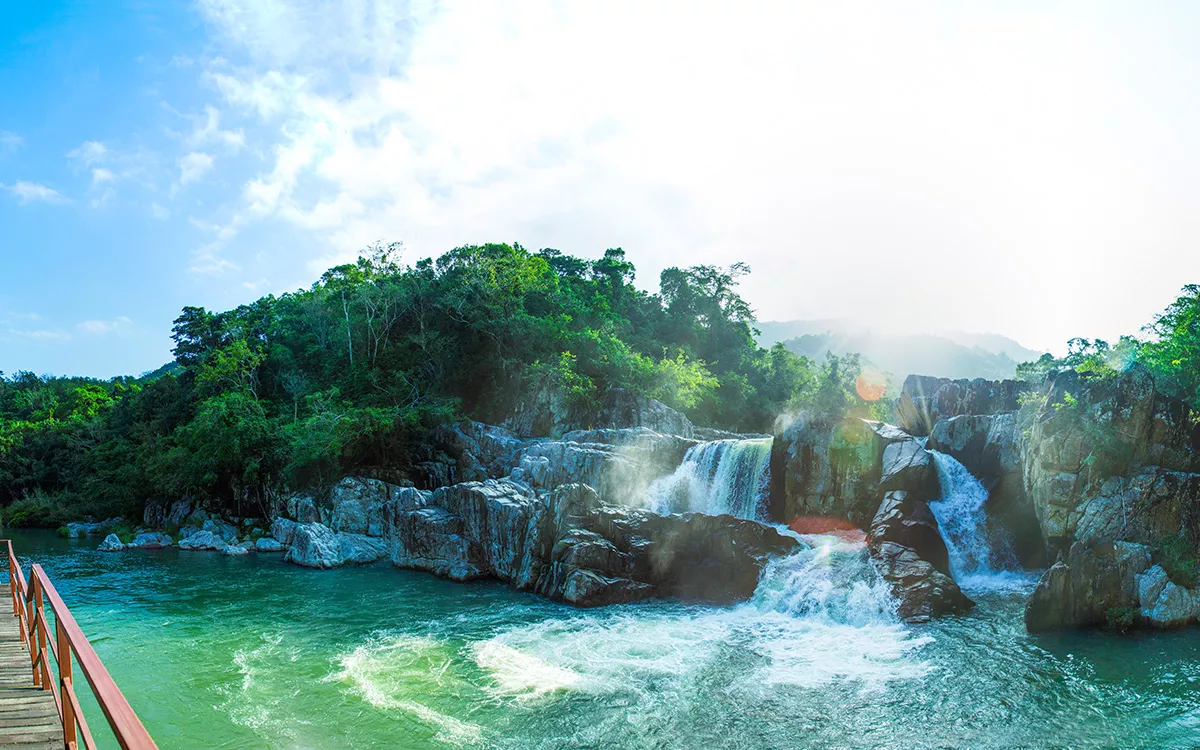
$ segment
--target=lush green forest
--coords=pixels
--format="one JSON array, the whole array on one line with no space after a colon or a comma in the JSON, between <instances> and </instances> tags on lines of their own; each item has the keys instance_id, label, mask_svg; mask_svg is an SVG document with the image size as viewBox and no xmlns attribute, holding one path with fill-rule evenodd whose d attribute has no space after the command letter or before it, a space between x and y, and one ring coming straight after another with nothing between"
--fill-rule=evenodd
<instances>
[{"instance_id":1,"label":"lush green forest","mask_svg":"<svg viewBox=\"0 0 1200 750\"><path fill-rule=\"evenodd\" d=\"M173 324L175 362L147 375L103 381L20 373L0 379L0 499L7 523L55 525L86 516L137 515L146 500L185 498L221 504L237 515L259 513L286 489L319 486L352 472L386 469L390 476L402 475L429 450L431 427L462 417L503 424L542 390L556 389L584 423L609 387L630 388L682 410L699 424L737 430L769 430L780 411L808 406L869 411L853 387L860 368L857 356L810 361L777 345L766 351L753 342L753 309L736 291L747 266L672 268L663 271L654 295L634 286L635 267L618 248L593 261L546 249L533 253L517 245L491 244L457 248L439 257L402 265L399 245L372 246L357 262L328 270L310 289L266 298L222 313L188 306Z\"/></svg>"}]
</instances>

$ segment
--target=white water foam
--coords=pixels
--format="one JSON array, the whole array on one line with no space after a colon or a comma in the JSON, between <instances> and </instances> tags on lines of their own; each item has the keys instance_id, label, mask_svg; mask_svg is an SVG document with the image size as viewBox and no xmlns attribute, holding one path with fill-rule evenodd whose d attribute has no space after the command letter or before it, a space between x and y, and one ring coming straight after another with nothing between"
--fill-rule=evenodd
<instances>
[{"instance_id":1,"label":"white water foam","mask_svg":"<svg viewBox=\"0 0 1200 750\"><path fill-rule=\"evenodd\" d=\"M505 629L473 649L477 665L492 675L495 695L512 698L560 696L570 692L598 695L634 692L643 701L661 702L663 693L686 691L693 681L713 679L752 686L789 685L808 689L843 682L863 690L875 690L893 681L922 677L930 668L912 653L932 639L913 636L897 619L888 589L868 560L864 546L821 534L804 538L814 546L767 565L753 600L730 609L663 604L608 608L575 616ZM533 667L528 676L515 677L513 667L526 659Z\"/></svg>"},{"instance_id":2,"label":"white water foam","mask_svg":"<svg viewBox=\"0 0 1200 750\"><path fill-rule=\"evenodd\" d=\"M768 438L739 440L733 439L704 442L689 448L680 466L670 475L652 483L647 493L649 509L662 514L692 511L710 514L728 514L747 519L764 516L763 501L766 497L772 439Z\"/></svg>"},{"instance_id":3,"label":"white water foam","mask_svg":"<svg viewBox=\"0 0 1200 750\"><path fill-rule=\"evenodd\" d=\"M457 675L454 650L446 643L430 638L400 635L378 637L339 658L341 669L325 679L346 684L351 692L377 708L402 711L429 727L435 732L433 739L453 746L476 745L483 739L483 730L478 725L444 714L417 700L418 697L457 693L463 686L463 680Z\"/></svg>"}]
</instances>

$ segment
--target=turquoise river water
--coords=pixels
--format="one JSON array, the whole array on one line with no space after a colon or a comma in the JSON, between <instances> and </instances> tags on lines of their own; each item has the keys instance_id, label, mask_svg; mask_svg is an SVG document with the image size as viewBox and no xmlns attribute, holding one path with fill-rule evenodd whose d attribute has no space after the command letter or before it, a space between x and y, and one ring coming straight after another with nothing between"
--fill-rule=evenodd
<instances>
[{"instance_id":1,"label":"turquoise river water","mask_svg":"<svg viewBox=\"0 0 1200 750\"><path fill-rule=\"evenodd\" d=\"M752 602L728 609L661 602L581 611L492 583L460 585L383 564L318 572L283 564L277 556L231 557L173 550L98 553L96 539L67 541L47 532L12 533L23 564L42 563L150 732L162 748L796 748L1073 747L1086 746L1192 747L1200 744L1200 631L1120 636L1099 632L1030 637L1020 620L1028 581L1019 579L973 593L980 605L970 614L919 627L893 621L862 566L861 551L831 537L817 538L817 549L771 566ZM90 717L96 731L105 723L93 708Z\"/></svg>"}]
</instances>

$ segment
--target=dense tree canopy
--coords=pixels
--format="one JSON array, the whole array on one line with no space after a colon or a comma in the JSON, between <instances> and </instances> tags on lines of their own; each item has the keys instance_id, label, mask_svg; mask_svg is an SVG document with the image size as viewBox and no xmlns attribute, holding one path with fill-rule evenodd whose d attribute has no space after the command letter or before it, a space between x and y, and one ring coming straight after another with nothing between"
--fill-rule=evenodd
<instances>
[{"instance_id":1,"label":"dense tree canopy","mask_svg":"<svg viewBox=\"0 0 1200 750\"><path fill-rule=\"evenodd\" d=\"M769 430L780 411L810 404L839 409L864 407L853 386L860 365L854 356L815 364L777 345L767 352L753 342L753 311L736 291L746 265L665 269L656 295L635 287L635 267L618 248L595 260L501 244L459 247L439 257L402 266L398 244L370 247L356 263L331 268L310 289L263 299L222 313L187 306L173 324L175 363L152 374L103 382L76 378L42 378L26 372L0 378L0 502L9 507L7 521L53 523L83 514L135 513L148 499L190 496L251 515L285 489L321 485L352 471L380 469L402 477L427 444L431 427L462 416L498 423L511 418L536 389L554 386L585 416L611 387L630 388L682 410L700 424L736 430Z\"/></svg>"}]
</instances>

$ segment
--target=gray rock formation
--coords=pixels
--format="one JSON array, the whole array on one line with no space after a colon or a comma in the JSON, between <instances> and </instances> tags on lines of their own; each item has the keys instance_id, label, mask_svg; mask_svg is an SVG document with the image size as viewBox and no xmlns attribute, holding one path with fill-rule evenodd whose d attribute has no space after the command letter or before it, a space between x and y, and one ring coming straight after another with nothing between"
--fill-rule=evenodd
<instances>
[{"instance_id":1,"label":"gray rock formation","mask_svg":"<svg viewBox=\"0 0 1200 750\"><path fill-rule=\"evenodd\" d=\"M604 505L595 491L584 485L565 485L548 494L537 495L527 486L514 481L466 483L438 490L426 504L396 503L385 512L384 526L392 560L398 566L425 570L460 581L493 576L514 586L584 607L632 601L653 595L725 602L748 598L756 586L759 571L770 555L785 554L800 544L764 525L727 516L659 516L649 512Z\"/></svg>"},{"instance_id":2,"label":"gray rock formation","mask_svg":"<svg viewBox=\"0 0 1200 750\"><path fill-rule=\"evenodd\" d=\"M285 548L281 542L272 537L260 537L255 543L254 547L257 552L269 553L274 552L282 552Z\"/></svg>"},{"instance_id":3,"label":"gray rock formation","mask_svg":"<svg viewBox=\"0 0 1200 750\"><path fill-rule=\"evenodd\" d=\"M1197 472L1197 452L1186 406L1157 392L1152 376L1137 367L1109 382L1091 383L1074 372L1052 374L1043 389L1044 399L1032 420L1023 455L1024 485L1045 538L1057 549L1068 549L1074 541L1095 542L1125 540L1152 545L1162 538L1184 534L1196 543L1200 525L1200 476Z\"/></svg>"},{"instance_id":4,"label":"gray rock formation","mask_svg":"<svg viewBox=\"0 0 1200 750\"><path fill-rule=\"evenodd\" d=\"M1024 616L1027 629L1032 632L1099 625L1105 623L1117 610L1131 610L1139 607L1138 576L1151 566L1150 550L1144 545L1125 542L1088 545L1074 543L1065 559L1061 559L1043 574L1027 603Z\"/></svg>"},{"instance_id":5,"label":"gray rock formation","mask_svg":"<svg viewBox=\"0 0 1200 750\"><path fill-rule=\"evenodd\" d=\"M286 561L300 566L324 569L338 567L344 563L339 543L333 531L323 524L313 522L296 525L291 545L285 557Z\"/></svg>"},{"instance_id":6,"label":"gray rock formation","mask_svg":"<svg viewBox=\"0 0 1200 750\"><path fill-rule=\"evenodd\" d=\"M905 380L894 408L897 424L909 434L920 436L929 435L935 424L940 420L959 415L983 415L1017 410L1019 394L1030 388L1024 382L1010 380L990 381L981 379L969 380L953 380L928 376L909 375Z\"/></svg>"},{"instance_id":7,"label":"gray rock formation","mask_svg":"<svg viewBox=\"0 0 1200 750\"><path fill-rule=\"evenodd\" d=\"M108 534L97 549L100 551L120 551L125 549L125 545L120 540L116 534Z\"/></svg>"},{"instance_id":8,"label":"gray rock formation","mask_svg":"<svg viewBox=\"0 0 1200 750\"><path fill-rule=\"evenodd\" d=\"M192 505L189 500L181 500L171 503L164 501L151 501L146 504L143 514L143 521L148 527L160 529L165 527L182 525L184 521L193 510Z\"/></svg>"},{"instance_id":9,"label":"gray rock formation","mask_svg":"<svg viewBox=\"0 0 1200 750\"><path fill-rule=\"evenodd\" d=\"M292 542L297 524L295 521L285 518L277 518L272 522L271 529L271 536L277 540L282 546L290 546Z\"/></svg>"},{"instance_id":10,"label":"gray rock formation","mask_svg":"<svg viewBox=\"0 0 1200 750\"><path fill-rule=\"evenodd\" d=\"M655 432L647 428L571 431L560 440L531 442L517 454L517 465L510 474L513 479L539 489L552 490L560 485L580 483L594 487L605 501L617 504L638 504L652 481L670 473L679 465L688 449L695 441Z\"/></svg>"},{"instance_id":11,"label":"gray rock formation","mask_svg":"<svg viewBox=\"0 0 1200 750\"><path fill-rule=\"evenodd\" d=\"M201 550L222 551L228 544L228 542L210 531L200 530L180 540L178 544L179 549L192 551L197 550Z\"/></svg>"},{"instance_id":12,"label":"gray rock formation","mask_svg":"<svg viewBox=\"0 0 1200 750\"><path fill-rule=\"evenodd\" d=\"M136 534L134 538L126 547L132 548L155 549L168 547L172 545L174 540L166 533L143 531Z\"/></svg>"},{"instance_id":13,"label":"gray rock formation","mask_svg":"<svg viewBox=\"0 0 1200 750\"><path fill-rule=\"evenodd\" d=\"M1137 591L1140 614L1145 624L1155 628L1164 629L1182 627L1195 621L1200 614L1200 598L1195 591L1172 582L1167 573L1160 565L1155 565L1144 573L1137 575Z\"/></svg>"},{"instance_id":14,"label":"gray rock formation","mask_svg":"<svg viewBox=\"0 0 1200 750\"><path fill-rule=\"evenodd\" d=\"M920 492L929 490L927 470L920 467L928 459L910 435L891 425L849 417L841 418L810 412L800 412L792 418L778 423L772 444L770 509L772 520L787 522L799 516L832 517L847 520L862 528L867 526L875 514L881 498L884 460L886 449L896 443L904 444L889 455L889 485Z\"/></svg>"},{"instance_id":15,"label":"gray rock formation","mask_svg":"<svg viewBox=\"0 0 1200 750\"><path fill-rule=\"evenodd\" d=\"M883 578L891 584L893 594L897 600L897 613L908 622L925 622L934 616L965 610L974 604L963 594L950 574L947 549L939 532L937 522L925 501L909 493L896 491L886 494L872 522L868 538L868 548L873 562Z\"/></svg>"},{"instance_id":16,"label":"gray rock formation","mask_svg":"<svg viewBox=\"0 0 1200 750\"><path fill-rule=\"evenodd\" d=\"M626 389L612 388L604 394L599 409L594 412L588 412L572 406L569 399L558 384L549 377L532 387L508 424L515 436L523 438L560 436L570 431L582 429L616 429L644 427L657 432L691 439L695 428L687 417L669 406Z\"/></svg>"},{"instance_id":17,"label":"gray rock formation","mask_svg":"<svg viewBox=\"0 0 1200 750\"><path fill-rule=\"evenodd\" d=\"M227 545L222 550L222 554L228 556L240 556L248 554L249 550L245 547L238 545Z\"/></svg>"}]
</instances>

